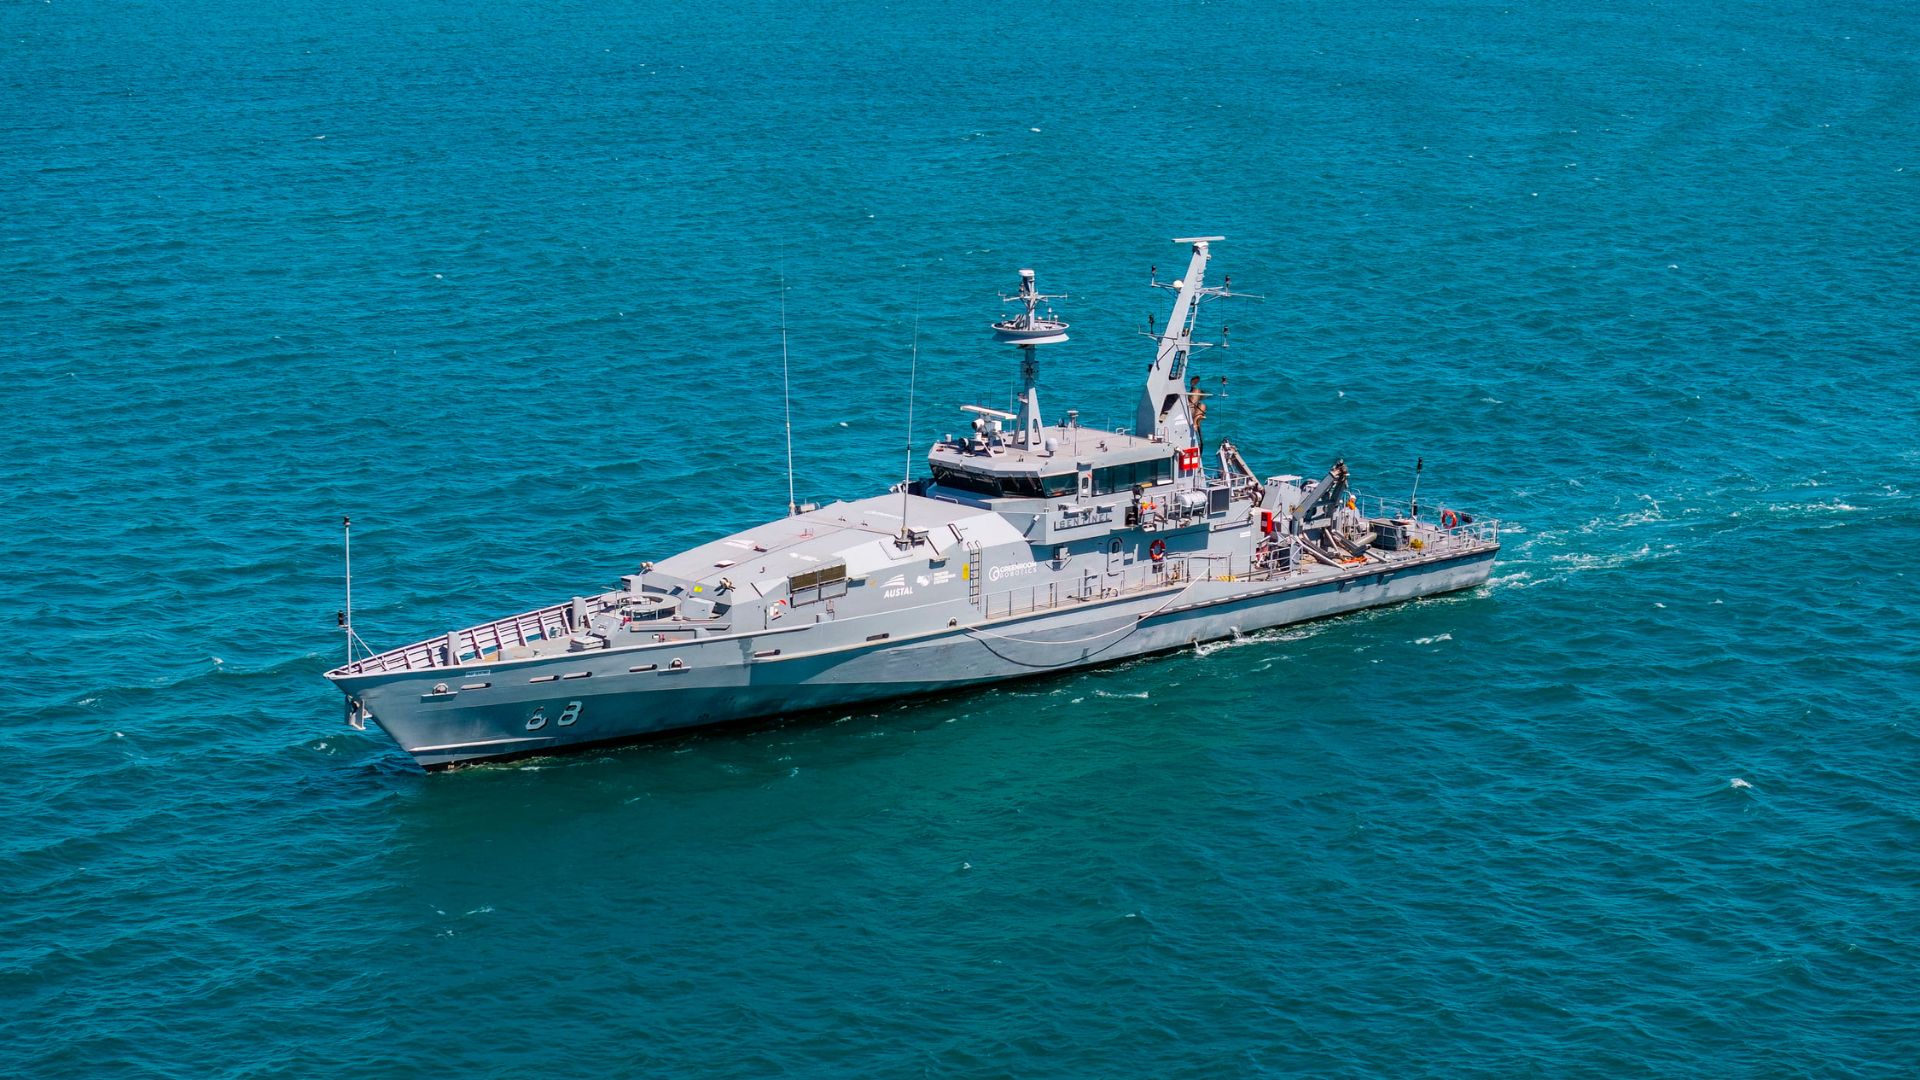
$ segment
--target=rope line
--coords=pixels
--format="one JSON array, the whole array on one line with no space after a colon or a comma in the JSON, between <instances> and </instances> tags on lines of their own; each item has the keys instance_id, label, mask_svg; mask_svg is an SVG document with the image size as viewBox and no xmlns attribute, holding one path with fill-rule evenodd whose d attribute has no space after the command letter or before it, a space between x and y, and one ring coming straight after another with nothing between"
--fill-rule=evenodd
<instances>
[{"instance_id":1,"label":"rope line","mask_svg":"<svg viewBox=\"0 0 1920 1080\"><path fill-rule=\"evenodd\" d=\"M1133 617L1128 623L1102 633L1083 638L1063 640L1043 640L1000 634L975 627L968 628L967 633L972 636L1029 645L1048 645L1069 646L1090 643L1111 637L1115 639L1098 651L1103 652L1117 644L1147 620L1162 612L1186 595L1200 579L1191 579L1184 586L1151 611ZM1004 659L1027 666L1039 667L1058 666L1053 664L1032 664L1006 657L996 651ZM1069 663L1082 658L1060 662Z\"/></svg>"}]
</instances>

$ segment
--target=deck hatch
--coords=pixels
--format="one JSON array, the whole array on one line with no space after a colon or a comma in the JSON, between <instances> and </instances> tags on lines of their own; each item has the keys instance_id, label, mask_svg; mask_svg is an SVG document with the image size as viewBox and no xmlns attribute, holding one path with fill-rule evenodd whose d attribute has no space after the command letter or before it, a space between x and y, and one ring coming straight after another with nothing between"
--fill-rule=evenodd
<instances>
[{"instance_id":1,"label":"deck hatch","mask_svg":"<svg viewBox=\"0 0 1920 1080\"><path fill-rule=\"evenodd\" d=\"M847 566L843 561L824 565L789 577L789 603L796 606L845 595L847 588Z\"/></svg>"}]
</instances>

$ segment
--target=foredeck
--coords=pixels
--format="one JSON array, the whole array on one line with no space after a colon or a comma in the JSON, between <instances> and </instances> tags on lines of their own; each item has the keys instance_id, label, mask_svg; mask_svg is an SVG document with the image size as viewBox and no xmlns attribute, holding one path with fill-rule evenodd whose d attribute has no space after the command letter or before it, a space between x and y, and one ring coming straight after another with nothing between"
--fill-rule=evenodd
<instances>
[{"instance_id":1,"label":"foredeck","mask_svg":"<svg viewBox=\"0 0 1920 1080\"><path fill-rule=\"evenodd\" d=\"M1006 543L1019 541L1019 534L998 515L975 508L916 497L903 504L897 496L880 496L836 503L735 533L660 560L648 574L649 588L675 587L693 594L719 595L713 586L731 577L743 593L766 596L783 587L792 573L837 560L856 577L893 562L886 550L901 527L900 511L905 504L921 550L937 552L962 542ZM550 606L439 635L360 658L327 673L333 679L535 658L572 651L572 636L596 632L595 617L632 612L657 592L613 591ZM704 616L648 620L644 628L673 640L711 635L731 629L727 616L715 613Z\"/></svg>"},{"instance_id":2,"label":"foredeck","mask_svg":"<svg viewBox=\"0 0 1920 1080\"><path fill-rule=\"evenodd\" d=\"M511 648L535 649L541 643L562 642L574 631L572 604L558 604L460 630L362 658L326 673L332 678L421 669L445 668L499 656Z\"/></svg>"}]
</instances>

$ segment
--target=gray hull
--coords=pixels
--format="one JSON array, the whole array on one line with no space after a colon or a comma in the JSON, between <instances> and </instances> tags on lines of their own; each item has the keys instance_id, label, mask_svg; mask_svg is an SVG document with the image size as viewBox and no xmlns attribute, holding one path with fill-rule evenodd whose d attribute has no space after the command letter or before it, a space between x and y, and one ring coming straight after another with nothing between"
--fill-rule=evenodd
<instances>
[{"instance_id":1,"label":"gray hull","mask_svg":"<svg viewBox=\"0 0 1920 1080\"><path fill-rule=\"evenodd\" d=\"M1482 548L1469 554L1438 556L1391 568L1359 567L1337 576L1273 581L1203 580L982 621L975 609L932 631L868 641L846 624L811 624L719 637L469 667L365 676L343 685L408 754L425 767L557 751L698 726L897 698L1109 663L1188 645L1471 587L1486 581L1498 548Z\"/></svg>"}]
</instances>

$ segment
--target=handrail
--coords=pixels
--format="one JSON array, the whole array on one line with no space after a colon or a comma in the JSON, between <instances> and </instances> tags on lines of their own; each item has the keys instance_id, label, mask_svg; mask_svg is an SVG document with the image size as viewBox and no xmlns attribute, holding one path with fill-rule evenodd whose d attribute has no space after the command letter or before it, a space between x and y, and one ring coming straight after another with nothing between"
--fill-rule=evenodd
<instances>
[{"instance_id":1,"label":"handrail","mask_svg":"<svg viewBox=\"0 0 1920 1080\"><path fill-rule=\"evenodd\" d=\"M1300 537L1292 537L1276 553L1265 558L1247 557L1231 552L1202 552L1168 556L1157 572L1151 563L1135 564L1121 575L1118 587L1108 586L1104 573L1091 593L1072 588L1074 581L1062 580L985 594L981 599L984 615L989 619L1048 611L1090 601L1149 591L1183 581L1271 581L1296 575L1310 563ZM1415 536L1425 553L1435 553L1477 549L1498 542L1498 521L1488 519L1447 527L1422 521ZM1390 569L1394 564L1368 561L1367 566L1373 570ZM1049 594L1043 602L1039 593Z\"/></svg>"},{"instance_id":2,"label":"handrail","mask_svg":"<svg viewBox=\"0 0 1920 1080\"><path fill-rule=\"evenodd\" d=\"M1457 546L1461 543L1497 543L1500 523L1496 518L1477 518L1450 526L1446 524L1445 515L1453 512L1443 507L1439 509L1428 507L1428 516L1419 519L1417 536L1429 545ZM1411 516L1410 507L1405 503L1390 500L1380 496L1355 492L1356 507L1365 519L1408 520Z\"/></svg>"},{"instance_id":3,"label":"handrail","mask_svg":"<svg viewBox=\"0 0 1920 1080\"><path fill-rule=\"evenodd\" d=\"M469 662L487 662L490 654L497 658L508 646L526 646L533 642L563 637L571 632L570 604L557 604L426 639L357 660L329 674L362 675L423 668L456 667Z\"/></svg>"}]
</instances>

